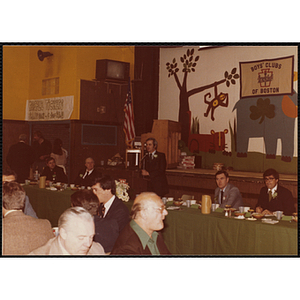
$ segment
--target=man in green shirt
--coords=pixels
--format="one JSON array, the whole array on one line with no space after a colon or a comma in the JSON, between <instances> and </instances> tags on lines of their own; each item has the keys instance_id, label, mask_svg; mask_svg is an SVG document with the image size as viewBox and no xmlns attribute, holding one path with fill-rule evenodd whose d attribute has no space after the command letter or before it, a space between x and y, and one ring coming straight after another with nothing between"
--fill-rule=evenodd
<instances>
[{"instance_id":1,"label":"man in green shirt","mask_svg":"<svg viewBox=\"0 0 300 300\"><path fill-rule=\"evenodd\" d=\"M110 255L169 255L171 254L167 248L160 233L158 233L164 226L163 220L168 213L160 197L154 193L148 192L139 194L135 200L131 212L131 220L120 234Z\"/></svg>"}]
</instances>

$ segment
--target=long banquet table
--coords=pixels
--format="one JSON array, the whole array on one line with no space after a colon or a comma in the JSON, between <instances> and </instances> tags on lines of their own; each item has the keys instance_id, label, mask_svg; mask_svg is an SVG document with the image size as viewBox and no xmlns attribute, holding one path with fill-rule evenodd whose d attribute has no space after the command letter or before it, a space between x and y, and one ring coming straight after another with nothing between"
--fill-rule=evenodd
<instances>
[{"instance_id":1,"label":"long banquet table","mask_svg":"<svg viewBox=\"0 0 300 300\"><path fill-rule=\"evenodd\" d=\"M168 210L168 214L164 221L165 227L162 232L166 244L172 254L177 255L224 256L257 256L262 255L267 256L271 255L282 256L294 256L298 255L298 224L293 221L282 221L273 225L263 223L259 220L254 221L240 220L225 217L223 213L216 212L209 214L202 214L200 209L181 207L181 210ZM74 191L67 189L63 191L52 191L29 185L24 187L26 193L29 197L31 203L39 218L47 219L51 222L52 226L57 226L58 218L64 210L71 206L70 197ZM134 202L132 201L125 203L129 210Z\"/></svg>"}]
</instances>

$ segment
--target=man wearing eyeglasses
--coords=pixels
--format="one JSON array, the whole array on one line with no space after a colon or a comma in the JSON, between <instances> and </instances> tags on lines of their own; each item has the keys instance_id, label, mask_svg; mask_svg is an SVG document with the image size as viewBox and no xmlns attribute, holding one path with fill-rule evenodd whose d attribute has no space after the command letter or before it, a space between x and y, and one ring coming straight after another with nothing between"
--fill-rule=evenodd
<instances>
[{"instance_id":1,"label":"man wearing eyeglasses","mask_svg":"<svg viewBox=\"0 0 300 300\"><path fill-rule=\"evenodd\" d=\"M292 194L289 190L279 185L279 175L277 171L273 169L267 169L263 175L264 180L266 187L261 188L259 197L258 202L256 208L256 212L261 213L264 215L272 215L273 212L278 211L282 211L286 215L292 215L296 211Z\"/></svg>"},{"instance_id":2,"label":"man wearing eyeglasses","mask_svg":"<svg viewBox=\"0 0 300 300\"><path fill-rule=\"evenodd\" d=\"M130 215L132 220L128 223L120 234L110 255L169 255L171 254L167 248L160 233L158 233L164 226L163 220L168 213L160 197L151 192L144 192L137 196L132 207Z\"/></svg>"}]
</instances>

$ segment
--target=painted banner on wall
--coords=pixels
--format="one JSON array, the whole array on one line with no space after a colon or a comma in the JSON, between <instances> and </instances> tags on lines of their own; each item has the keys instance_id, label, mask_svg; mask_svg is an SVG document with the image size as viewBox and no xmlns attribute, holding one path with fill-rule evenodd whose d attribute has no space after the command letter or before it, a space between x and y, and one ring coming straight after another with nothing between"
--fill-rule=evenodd
<instances>
[{"instance_id":1,"label":"painted banner on wall","mask_svg":"<svg viewBox=\"0 0 300 300\"><path fill-rule=\"evenodd\" d=\"M70 119L73 110L74 102L74 96L67 96L63 97L59 97L42 99L27 100L26 106L26 110L25 121L34 121L65 120Z\"/></svg>"},{"instance_id":2,"label":"painted banner on wall","mask_svg":"<svg viewBox=\"0 0 300 300\"><path fill-rule=\"evenodd\" d=\"M240 98L251 97L275 95L284 95L293 93L293 86L294 64L294 56L289 56L276 59L268 59L256 61L246 62L240 62Z\"/></svg>"}]
</instances>

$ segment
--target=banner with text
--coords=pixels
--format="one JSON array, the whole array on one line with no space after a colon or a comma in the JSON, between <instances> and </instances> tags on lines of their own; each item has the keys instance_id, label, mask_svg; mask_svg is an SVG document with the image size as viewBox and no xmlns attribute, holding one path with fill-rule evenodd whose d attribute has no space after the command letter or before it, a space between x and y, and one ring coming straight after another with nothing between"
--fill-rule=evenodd
<instances>
[{"instance_id":1,"label":"banner with text","mask_svg":"<svg viewBox=\"0 0 300 300\"><path fill-rule=\"evenodd\" d=\"M61 97L41 99L31 100L27 100L26 107L26 112L25 121L46 121L65 120L70 119L73 110L74 102L74 96L64 96L66 97Z\"/></svg>"},{"instance_id":2,"label":"banner with text","mask_svg":"<svg viewBox=\"0 0 300 300\"><path fill-rule=\"evenodd\" d=\"M240 98L250 97L265 96L275 95L292 94L293 92L294 59L294 56L291 56L274 59L269 59L257 61L245 62L240 62Z\"/></svg>"}]
</instances>

